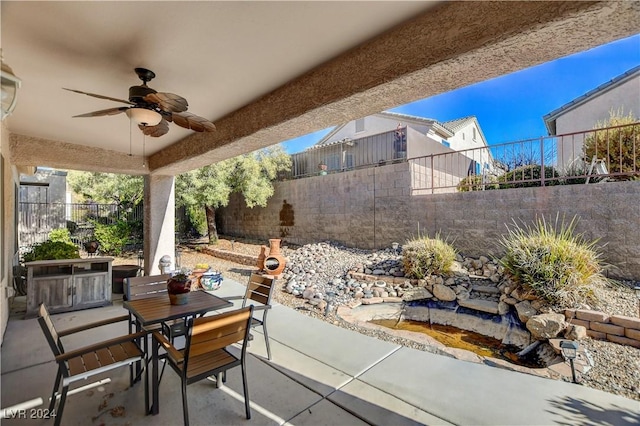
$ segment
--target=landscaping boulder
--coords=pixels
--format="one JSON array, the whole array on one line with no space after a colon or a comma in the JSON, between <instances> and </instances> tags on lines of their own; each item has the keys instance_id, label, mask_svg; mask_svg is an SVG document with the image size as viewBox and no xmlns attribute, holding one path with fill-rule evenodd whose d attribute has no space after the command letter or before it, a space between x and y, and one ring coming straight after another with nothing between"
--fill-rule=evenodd
<instances>
[{"instance_id":1,"label":"landscaping boulder","mask_svg":"<svg viewBox=\"0 0 640 426\"><path fill-rule=\"evenodd\" d=\"M555 313L546 313L531 317L526 323L526 327L531 333L533 338L538 340L554 338L567 328L567 324L565 321L565 317L563 314Z\"/></svg>"},{"instance_id":2,"label":"landscaping boulder","mask_svg":"<svg viewBox=\"0 0 640 426\"><path fill-rule=\"evenodd\" d=\"M516 311L521 322L526 324L529 319L537 314L536 309L532 307L531 303L528 301L523 301L515 304ZM508 303L507 301L504 302Z\"/></svg>"},{"instance_id":3,"label":"landscaping boulder","mask_svg":"<svg viewBox=\"0 0 640 426\"><path fill-rule=\"evenodd\" d=\"M455 291L448 287L444 285L440 284L435 284L433 288L433 293L435 297L442 301L454 301L457 297Z\"/></svg>"}]
</instances>

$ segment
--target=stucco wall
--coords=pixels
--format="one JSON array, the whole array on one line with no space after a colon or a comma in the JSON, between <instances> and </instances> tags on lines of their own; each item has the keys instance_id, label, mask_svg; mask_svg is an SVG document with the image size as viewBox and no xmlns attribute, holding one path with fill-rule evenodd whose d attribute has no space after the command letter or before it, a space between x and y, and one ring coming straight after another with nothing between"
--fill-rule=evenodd
<instances>
[{"instance_id":1,"label":"stucco wall","mask_svg":"<svg viewBox=\"0 0 640 426\"><path fill-rule=\"evenodd\" d=\"M640 182L611 182L599 184L497 190L491 191L411 196L409 162L336 174L276 183L274 196L270 200L267 207L248 209L240 196L233 195L228 206L217 211L219 230L223 234L263 239L280 237L290 242L300 244L330 240L356 247L369 248L390 246L392 242L403 242L419 233L432 235L438 232L449 239L458 250L467 255L474 256L500 254L500 248L497 242L513 219L530 223L539 215L554 219L558 213L569 220L576 214L580 219L576 230L589 239L600 238L606 260L619 268L610 272L612 276L640 279L640 202Z\"/></svg>"},{"instance_id":2,"label":"stucco wall","mask_svg":"<svg viewBox=\"0 0 640 426\"><path fill-rule=\"evenodd\" d=\"M557 118L556 123L556 133L558 135L592 129L598 121L602 122L608 120L610 110L618 111L623 106L625 116L631 111L636 118L640 118L640 75L629 80L618 86L604 92L590 99L586 102L568 111Z\"/></svg>"}]
</instances>

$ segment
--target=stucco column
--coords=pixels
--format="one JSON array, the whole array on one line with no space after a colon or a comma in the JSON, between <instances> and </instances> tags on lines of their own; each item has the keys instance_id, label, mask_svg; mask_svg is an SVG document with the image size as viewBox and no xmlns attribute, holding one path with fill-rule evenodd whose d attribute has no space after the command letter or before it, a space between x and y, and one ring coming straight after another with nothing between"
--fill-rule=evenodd
<instances>
[{"instance_id":1,"label":"stucco column","mask_svg":"<svg viewBox=\"0 0 640 426\"><path fill-rule=\"evenodd\" d=\"M165 255L170 255L172 262L171 270L175 265L175 191L175 177L169 176L145 175L144 180L144 266L146 275L155 275L161 273L158 265L160 258Z\"/></svg>"}]
</instances>

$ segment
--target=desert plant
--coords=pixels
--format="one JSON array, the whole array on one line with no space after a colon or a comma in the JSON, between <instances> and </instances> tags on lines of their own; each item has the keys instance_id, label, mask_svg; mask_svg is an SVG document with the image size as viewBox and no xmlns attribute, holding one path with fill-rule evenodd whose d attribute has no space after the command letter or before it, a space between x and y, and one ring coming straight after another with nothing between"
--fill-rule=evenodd
<instances>
[{"instance_id":1,"label":"desert plant","mask_svg":"<svg viewBox=\"0 0 640 426\"><path fill-rule=\"evenodd\" d=\"M61 241L56 241L48 240L44 242L34 245L31 250L25 253L23 257L23 261L26 262L41 260L70 259L77 258L80 257L78 249L75 245Z\"/></svg>"},{"instance_id":2,"label":"desert plant","mask_svg":"<svg viewBox=\"0 0 640 426\"><path fill-rule=\"evenodd\" d=\"M590 162L592 158L604 159L608 166L610 173L636 173L635 179L640 171L640 123L631 113L625 116L622 110L612 111L608 120L595 124L595 132L587 137L584 144L585 161ZM622 180L634 179L634 176L615 176L611 179Z\"/></svg>"},{"instance_id":3,"label":"desert plant","mask_svg":"<svg viewBox=\"0 0 640 426\"><path fill-rule=\"evenodd\" d=\"M103 224L97 221L92 221L95 227L94 232L94 236L100 246L101 251L110 255L120 255L124 249L131 236L131 228L128 222L122 221L118 221L112 224Z\"/></svg>"},{"instance_id":4,"label":"desert plant","mask_svg":"<svg viewBox=\"0 0 640 426\"><path fill-rule=\"evenodd\" d=\"M563 308L574 307L586 302L596 302L595 292L597 288L607 284L607 280L602 273L601 255L596 249L597 240L588 242L582 234L574 234L578 220L575 216L568 224L563 220L559 223L558 215L554 223L549 223L543 218L538 220L532 225L519 226L515 221L513 227L508 227L508 233L499 241L505 250L505 255L500 261L506 272L514 281L544 300L555 306Z\"/></svg>"},{"instance_id":5,"label":"desert plant","mask_svg":"<svg viewBox=\"0 0 640 426\"><path fill-rule=\"evenodd\" d=\"M403 254L402 261L406 277L422 279L432 274L441 274L450 271L456 256L455 249L437 234L433 239L426 236L420 237L407 241L403 247Z\"/></svg>"}]
</instances>

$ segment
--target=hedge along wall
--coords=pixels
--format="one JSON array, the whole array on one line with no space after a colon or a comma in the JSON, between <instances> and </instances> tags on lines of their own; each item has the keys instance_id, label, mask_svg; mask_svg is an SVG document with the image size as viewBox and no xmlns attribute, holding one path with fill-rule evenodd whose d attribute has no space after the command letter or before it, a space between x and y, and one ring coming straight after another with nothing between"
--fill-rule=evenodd
<instances>
[{"instance_id":1,"label":"hedge along wall","mask_svg":"<svg viewBox=\"0 0 640 426\"><path fill-rule=\"evenodd\" d=\"M580 218L576 230L590 240L599 238L605 261L614 266L608 273L614 278L640 279L640 181L525 188L428 195L411 195L410 163L399 163L378 167L275 183L275 193L265 208L247 208L241 196L234 194L228 206L218 210L217 221L221 234L262 239L268 245L268 238L280 238L291 243L300 244L331 240L349 246L369 249L387 247L393 242L402 243L418 234L431 236L438 232L445 237L462 253L468 256L501 255L498 241L513 221L530 224L543 214L546 220L555 220L558 213L568 222L576 215Z\"/></svg>"}]
</instances>

